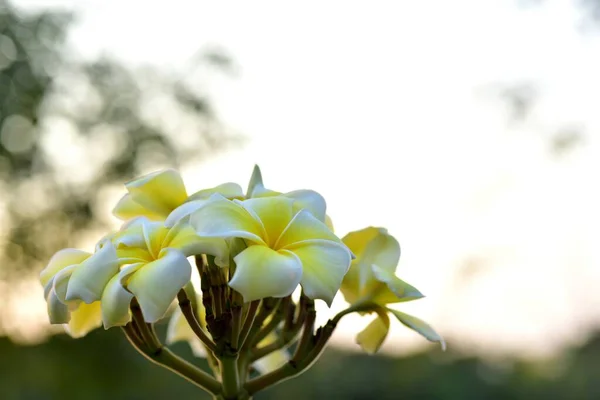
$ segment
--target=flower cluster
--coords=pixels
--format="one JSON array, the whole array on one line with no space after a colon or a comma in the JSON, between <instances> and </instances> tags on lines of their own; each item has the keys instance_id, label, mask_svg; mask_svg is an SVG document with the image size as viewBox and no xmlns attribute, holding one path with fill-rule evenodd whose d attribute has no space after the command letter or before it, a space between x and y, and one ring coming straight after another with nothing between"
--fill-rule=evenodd
<instances>
[{"instance_id":1,"label":"flower cluster","mask_svg":"<svg viewBox=\"0 0 600 400\"><path fill-rule=\"evenodd\" d=\"M444 342L424 321L390 308L388 304L413 300L423 297L419 291L394 275L401 251L398 243L385 229L372 227L350 233L341 240L334 232L324 198L313 190L301 190L283 193L264 188L260 169L256 166L246 192L236 183L227 183L189 195L179 172L169 169L150 174L126 183L127 193L119 200L112 213L124 222L120 229L105 236L97 244L93 253L72 249L59 250L41 273L51 324L65 324L71 336L79 337L102 324L105 329L120 326L135 347L148 356L163 348L151 325L168 315L176 298L180 306L172 313L167 341L188 340L197 354L208 356L218 381L185 368L172 356L156 361L178 372L214 394L227 393L230 398L243 391L250 394L300 371L315 360L341 317L351 312L376 313L378 317L357 336L357 342L368 352L376 352L387 335L390 322L388 313L429 340ZM351 306L314 333L314 300L319 299L330 305L339 290ZM194 273L200 276L201 296L191 282ZM294 342L296 346L292 363L285 365ZM253 369L266 375L247 381ZM300 287L300 298L294 302L291 296ZM232 358L237 362L232 369L227 361ZM292 364L295 370L284 369Z\"/></svg>"}]
</instances>

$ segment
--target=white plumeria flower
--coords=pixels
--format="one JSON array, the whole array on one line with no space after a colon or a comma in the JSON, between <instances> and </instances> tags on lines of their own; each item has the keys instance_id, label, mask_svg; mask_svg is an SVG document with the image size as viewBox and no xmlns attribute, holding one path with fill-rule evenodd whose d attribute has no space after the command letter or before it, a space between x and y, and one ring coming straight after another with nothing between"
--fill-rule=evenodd
<instances>
[{"instance_id":1,"label":"white plumeria flower","mask_svg":"<svg viewBox=\"0 0 600 400\"><path fill-rule=\"evenodd\" d=\"M296 211L293 199L282 196L259 198L242 201L236 200L231 201L215 193L203 207L191 215L190 222L200 237L229 238L241 238L245 240L248 247L235 256L236 270L228 285L241 293L246 302L268 297L284 297L290 295L300 283L306 295L314 299L321 299L330 305L350 264L352 253L330 229L310 212L304 209Z\"/></svg>"}]
</instances>

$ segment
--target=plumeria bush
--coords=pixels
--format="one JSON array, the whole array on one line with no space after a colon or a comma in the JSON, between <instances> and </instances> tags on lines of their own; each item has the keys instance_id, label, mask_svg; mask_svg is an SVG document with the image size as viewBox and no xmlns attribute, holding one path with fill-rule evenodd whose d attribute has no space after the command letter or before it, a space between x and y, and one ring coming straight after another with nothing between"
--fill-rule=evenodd
<instances>
[{"instance_id":1,"label":"plumeria bush","mask_svg":"<svg viewBox=\"0 0 600 400\"><path fill-rule=\"evenodd\" d=\"M334 232L323 197L314 191L304 190L282 193L264 188L259 168L255 167L246 193L238 184L228 183L188 195L179 172L169 169L149 174L125 184L127 192L114 208L114 215L125 221L120 229L105 236L96 245L93 253L75 249L62 249L55 254L41 274L51 324L63 324L70 336L79 337L102 325L105 329L120 327L132 346L151 361L180 375L219 399L249 399L257 392L303 372L317 360L341 319L350 313L375 314L376 318L356 337L357 343L367 352L375 354L388 334L390 315L428 340L444 344L440 336L425 322L392 308L388 304L415 300L424 297L419 291L394 275L400 256L400 245L385 229L370 227L349 233L341 240ZM166 343L188 340L195 354L208 358L212 373L208 373L185 361L169 350L157 336L153 324L170 316ZM316 329L315 299L330 305L339 290L350 306ZM199 274L200 287L193 286L192 274Z\"/></svg>"}]
</instances>

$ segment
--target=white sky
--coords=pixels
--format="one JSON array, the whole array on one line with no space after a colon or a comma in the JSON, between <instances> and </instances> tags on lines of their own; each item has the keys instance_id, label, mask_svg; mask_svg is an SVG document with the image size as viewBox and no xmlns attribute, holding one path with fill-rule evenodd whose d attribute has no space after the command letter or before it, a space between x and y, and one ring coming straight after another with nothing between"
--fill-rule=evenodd
<instances>
[{"instance_id":1,"label":"white sky","mask_svg":"<svg viewBox=\"0 0 600 400\"><path fill-rule=\"evenodd\" d=\"M559 161L549 154L548 133L559 125L575 123L595 132L600 126L597 110L600 98L600 42L597 36L584 35L576 29L582 15L567 1L546 1L543 6L519 9L514 1L378 1L282 2L130 1L20 0L19 5L75 5L80 17L69 38L74 49L86 58L107 52L132 65L155 64L178 74L198 50L211 43L223 46L241 67L241 77L229 80L218 79L211 84L222 119L251 139L245 148L218 156L207 163L184 171L191 188L209 187L228 180L245 185L254 163L260 163L267 186L282 191L309 187L324 194L339 235L370 225L386 226L400 241L404 251L397 274L422 290L429 297L404 308L429 321L458 346L468 350L539 355L581 340L600 320L598 237L598 141L594 134L587 135L585 145ZM498 83L538 82L543 95L528 124L510 128L505 111L493 96ZM394 337L383 348L398 351L422 342L395 324ZM350 339L365 324L348 318L338 337ZM466 273L465 264L482 264Z\"/></svg>"}]
</instances>

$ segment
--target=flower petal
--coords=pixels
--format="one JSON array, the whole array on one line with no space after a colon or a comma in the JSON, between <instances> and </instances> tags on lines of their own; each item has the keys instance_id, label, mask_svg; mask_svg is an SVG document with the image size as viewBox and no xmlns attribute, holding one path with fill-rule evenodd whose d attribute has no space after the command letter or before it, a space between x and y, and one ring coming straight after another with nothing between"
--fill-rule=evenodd
<instances>
[{"instance_id":1,"label":"flower petal","mask_svg":"<svg viewBox=\"0 0 600 400\"><path fill-rule=\"evenodd\" d=\"M361 259L364 250L370 241L374 239L377 235L381 234L382 228L368 227L361 230L351 232L342 238L342 241L349 247L352 252L356 255L357 259Z\"/></svg>"},{"instance_id":2,"label":"flower petal","mask_svg":"<svg viewBox=\"0 0 600 400\"><path fill-rule=\"evenodd\" d=\"M227 267L229 264L229 251L227 243L225 239L216 237L209 237L205 238L198 236L191 226L186 222L182 220L170 230L163 244L163 249L172 248L181 251L184 255L189 256L200 254L207 254L215 257L215 263L221 267Z\"/></svg>"},{"instance_id":3,"label":"flower petal","mask_svg":"<svg viewBox=\"0 0 600 400\"><path fill-rule=\"evenodd\" d=\"M183 203L187 198L187 193L182 179L179 173L173 169L168 169L151 173L126 183L125 185L130 194L133 201L153 213L160 215L164 218L173 210Z\"/></svg>"},{"instance_id":4,"label":"flower petal","mask_svg":"<svg viewBox=\"0 0 600 400\"><path fill-rule=\"evenodd\" d=\"M47 311L49 316L49 320L51 324L61 324L69 322L70 318L70 312L68 306L60 301L57 296L55 292L51 289L46 297L47 305Z\"/></svg>"},{"instance_id":5,"label":"flower petal","mask_svg":"<svg viewBox=\"0 0 600 400\"><path fill-rule=\"evenodd\" d=\"M262 175L260 169L258 165L255 165L247 188L246 196L247 198L251 198L253 193L256 186L260 186L260 188L264 188L263 183Z\"/></svg>"},{"instance_id":6,"label":"flower petal","mask_svg":"<svg viewBox=\"0 0 600 400\"><path fill-rule=\"evenodd\" d=\"M69 322L65 327L68 334L74 338L81 338L94 329L98 328L101 324L101 309L100 302L98 301L90 304L81 303L77 309L71 313L71 318Z\"/></svg>"},{"instance_id":7,"label":"flower petal","mask_svg":"<svg viewBox=\"0 0 600 400\"><path fill-rule=\"evenodd\" d=\"M397 240L392 236L387 233L387 230L380 228L378 233L366 246L359 260L368 265L375 264L381 268L389 271L393 273L395 271L399 261L400 255L400 246Z\"/></svg>"},{"instance_id":8,"label":"flower petal","mask_svg":"<svg viewBox=\"0 0 600 400\"><path fill-rule=\"evenodd\" d=\"M283 197L278 196L272 197L250 199L242 202L240 204L252 214L257 216L264 226L266 233L266 242L272 248L292 219L293 215L293 208L294 200Z\"/></svg>"},{"instance_id":9,"label":"flower petal","mask_svg":"<svg viewBox=\"0 0 600 400\"><path fill-rule=\"evenodd\" d=\"M216 193L219 194L228 199L233 199L235 198L240 199L244 198L243 189L236 183L229 182L217 186L213 188L201 190L191 195L188 199L188 201L193 200L200 200L209 198L212 195Z\"/></svg>"},{"instance_id":10,"label":"flower petal","mask_svg":"<svg viewBox=\"0 0 600 400\"><path fill-rule=\"evenodd\" d=\"M390 321L385 310L383 312L379 312L377 317L362 331L356 336L356 343L360 345L363 350L368 353L373 354L377 352L383 343L389 331Z\"/></svg>"},{"instance_id":11,"label":"flower petal","mask_svg":"<svg viewBox=\"0 0 600 400\"><path fill-rule=\"evenodd\" d=\"M134 201L130 193L126 193L117 203L112 211L113 215L122 220L128 220L136 217L143 216L147 217L151 220L160 220L165 217L160 213L155 212L150 210L138 203Z\"/></svg>"},{"instance_id":12,"label":"flower petal","mask_svg":"<svg viewBox=\"0 0 600 400\"><path fill-rule=\"evenodd\" d=\"M201 208L208 203L208 198L203 200L199 200L189 201L185 203L173 210L165 220L164 225L169 228L173 226L179 221L190 215L194 212Z\"/></svg>"},{"instance_id":13,"label":"flower petal","mask_svg":"<svg viewBox=\"0 0 600 400\"><path fill-rule=\"evenodd\" d=\"M107 243L104 247L80 264L72 273L67 290L66 300L75 300L79 299L89 304L100 299L103 291L108 282L119 270L117 255L115 248L111 243Z\"/></svg>"},{"instance_id":14,"label":"flower petal","mask_svg":"<svg viewBox=\"0 0 600 400\"><path fill-rule=\"evenodd\" d=\"M168 229L160 222L146 222L142 224L142 229L144 237L147 250L151 254L154 259L158 258L159 254L162 249L162 245L168 233Z\"/></svg>"},{"instance_id":15,"label":"flower petal","mask_svg":"<svg viewBox=\"0 0 600 400\"><path fill-rule=\"evenodd\" d=\"M298 211L302 209L306 209L312 213L319 221L324 222L326 221L326 202L322 195L312 190L297 190L284 194L283 196L290 198L294 200L294 211Z\"/></svg>"},{"instance_id":16,"label":"flower petal","mask_svg":"<svg viewBox=\"0 0 600 400\"><path fill-rule=\"evenodd\" d=\"M302 275L302 264L295 254L285 251L277 252L265 246L255 245L249 247L241 252L234 258L236 270L228 285L243 295L245 303L268 297L284 297L291 294L300 282Z\"/></svg>"},{"instance_id":17,"label":"flower petal","mask_svg":"<svg viewBox=\"0 0 600 400\"><path fill-rule=\"evenodd\" d=\"M155 261L147 264L134 273L127 283L127 289L134 294L139 303L146 321L152 323L157 321L162 318L180 289L191 280L191 266L186 258L180 251L173 249L169 249L169 251L163 252L162 257Z\"/></svg>"},{"instance_id":18,"label":"flower petal","mask_svg":"<svg viewBox=\"0 0 600 400\"><path fill-rule=\"evenodd\" d=\"M52 289L59 300L65 304L68 303L66 299L68 284L71 276L75 269L79 267L79 265L72 265L58 272L52 281Z\"/></svg>"},{"instance_id":19,"label":"flower petal","mask_svg":"<svg viewBox=\"0 0 600 400\"><path fill-rule=\"evenodd\" d=\"M116 275L109 281L105 288L101 298L102 308L102 319L105 330L115 326L125 326L131 319L129 308L134 295L123 287L123 283L127 278L145 265L145 263L139 263L126 266Z\"/></svg>"},{"instance_id":20,"label":"flower petal","mask_svg":"<svg viewBox=\"0 0 600 400\"><path fill-rule=\"evenodd\" d=\"M276 243L277 248L285 248L299 242L307 240L320 239L327 240L342 244L341 240L322 222L320 221L307 210L300 210L293 218Z\"/></svg>"},{"instance_id":21,"label":"flower petal","mask_svg":"<svg viewBox=\"0 0 600 400\"><path fill-rule=\"evenodd\" d=\"M390 308L387 310L392 313L402 324L420 334L428 340L432 342L438 342L441 344L442 350L445 350L446 346L445 342L441 336L429 325L423 321L415 317Z\"/></svg>"},{"instance_id":22,"label":"flower petal","mask_svg":"<svg viewBox=\"0 0 600 400\"><path fill-rule=\"evenodd\" d=\"M373 300L376 304L385 304L410 301L419 299L425 297L418 289L398 278L394 273L373 264L371 267L374 275L377 280L385 284L386 288L378 293Z\"/></svg>"},{"instance_id":23,"label":"flower petal","mask_svg":"<svg viewBox=\"0 0 600 400\"><path fill-rule=\"evenodd\" d=\"M40 273L40 280L43 286L46 287L52 278L61 270L71 265L79 264L92 255L90 253L72 248L66 248L68 249L63 249L55 253L50 260L48 264Z\"/></svg>"},{"instance_id":24,"label":"flower petal","mask_svg":"<svg viewBox=\"0 0 600 400\"><path fill-rule=\"evenodd\" d=\"M239 204L226 199L219 195L212 195L209 203L194 213L190 218L190 223L200 237L218 237L222 238L237 237L247 239L257 243L264 243L263 239L265 235L264 229L261 223L254 218L246 209Z\"/></svg>"},{"instance_id":25,"label":"flower petal","mask_svg":"<svg viewBox=\"0 0 600 400\"><path fill-rule=\"evenodd\" d=\"M304 292L309 298L316 299L323 299L330 307L336 293L339 289L344 276L348 270L351 262L351 254L345 245L325 240L308 240L288 247L287 249L295 254L300 260L302 264L302 277L301 284Z\"/></svg>"}]
</instances>

